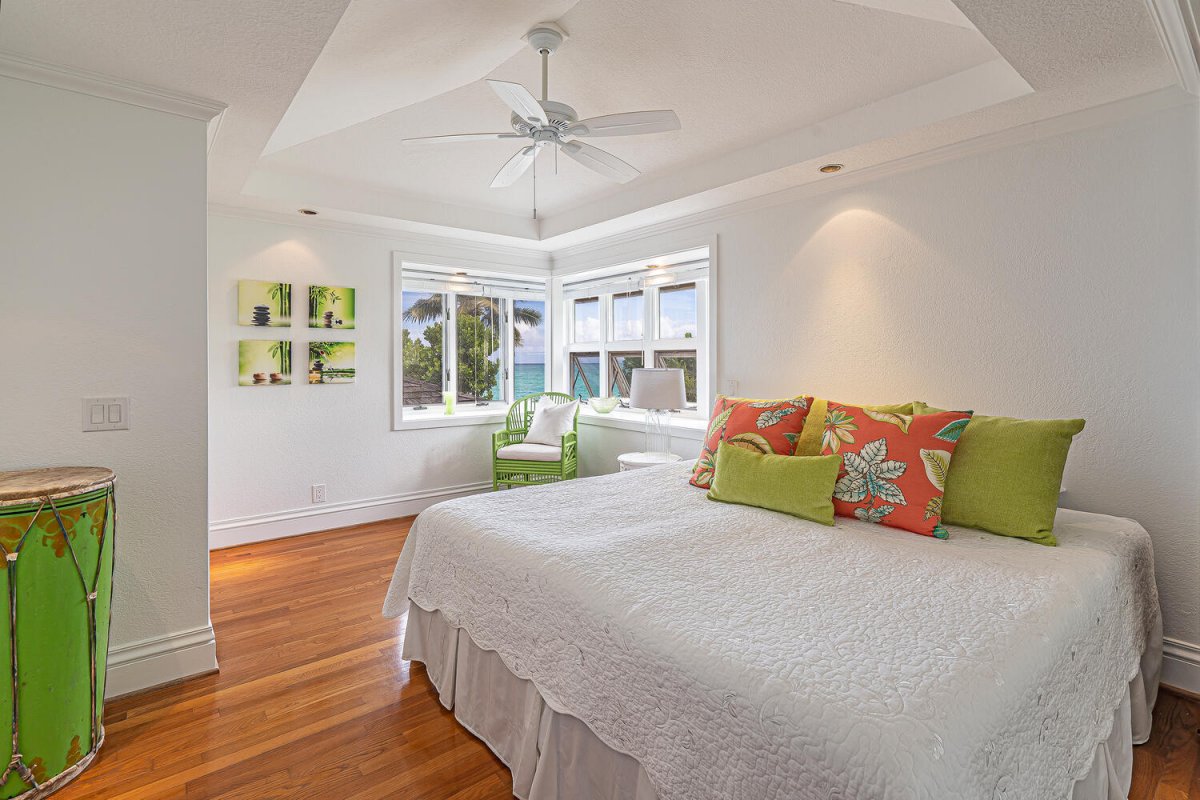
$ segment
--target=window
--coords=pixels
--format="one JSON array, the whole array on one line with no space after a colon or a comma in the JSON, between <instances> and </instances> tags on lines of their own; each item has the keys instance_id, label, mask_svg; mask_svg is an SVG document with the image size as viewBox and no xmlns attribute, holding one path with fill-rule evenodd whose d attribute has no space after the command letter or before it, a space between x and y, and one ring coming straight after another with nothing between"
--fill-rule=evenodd
<instances>
[{"instance_id":1,"label":"window","mask_svg":"<svg viewBox=\"0 0 1200 800\"><path fill-rule=\"evenodd\" d=\"M403 401L404 406L419 407L439 406L443 400L445 336L444 324L447 295L429 292L404 291L402 295Z\"/></svg>"},{"instance_id":2,"label":"window","mask_svg":"<svg viewBox=\"0 0 1200 800\"><path fill-rule=\"evenodd\" d=\"M574 342L600 342L600 306L598 297L578 299L574 301Z\"/></svg>"},{"instance_id":3,"label":"window","mask_svg":"<svg viewBox=\"0 0 1200 800\"><path fill-rule=\"evenodd\" d=\"M629 395L633 369L643 367L644 354L640 351L635 352L609 352L609 373L611 379L608 395L628 399Z\"/></svg>"},{"instance_id":4,"label":"window","mask_svg":"<svg viewBox=\"0 0 1200 800\"><path fill-rule=\"evenodd\" d=\"M612 341L631 341L640 340L644 338L643 329L643 291L637 291L613 295L613 322Z\"/></svg>"},{"instance_id":5,"label":"window","mask_svg":"<svg viewBox=\"0 0 1200 800\"><path fill-rule=\"evenodd\" d=\"M504 412L513 399L543 391L547 385L545 335L547 329L545 290L541 282L524 279L475 276L405 266L400 271L400 377L398 418L445 417L445 394L453 391L455 416L485 411Z\"/></svg>"},{"instance_id":6,"label":"window","mask_svg":"<svg viewBox=\"0 0 1200 800\"><path fill-rule=\"evenodd\" d=\"M697 327L696 283L662 287L659 291L658 339L686 339L695 338Z\"/></svg>"},{"instance_id":7,"label":"window","mask_svg":"<svg viewBox=\"0 0 1200 800\"><path fill-rule=\"evenodd\" d=\"M600 354L596 352L578 352L570 354L570 375L571 393L576 397L584 400L594 397L601 396L600 371Z\"/></svg>"},{"instance_id":8,"label":"window","mask_svg":"<svg viewBox=\"0 0 1200 800\"><path fill-rule=\"evenodd\" d=\"M515 300L513 304L514 372L514 399L546 391L545 300Z\"/></svg>"},{"instance_id":9,"label":"window","mask_svg":"<svg viewBox=\"0 0 1200 800\"><path fill-rule=\"evenodd\" d=\"M697 402L697 369L698 365L697 354L695 350L681 350L677 351L655 351L655 366L659 368L669 368L682 369L684 373L686 399L693 408Z\"/></svg>"},{"instance_id":10,"label":"window","mask_svg":"<svg viewBox=\"0 0 1200 800\"><path fill-rule=\"evenodd\" d=\"M645 366L676 368L684 371L687 405L684 414L700 415L707 410L710 395L707 326L709 268L706 249L689 260L655 269L638 268L568 279L563 284L564 309L570 341L563 346L567 391L582 400L601 395L621 398L627 404L634 369Z\"/></svg>"}]
</instances>

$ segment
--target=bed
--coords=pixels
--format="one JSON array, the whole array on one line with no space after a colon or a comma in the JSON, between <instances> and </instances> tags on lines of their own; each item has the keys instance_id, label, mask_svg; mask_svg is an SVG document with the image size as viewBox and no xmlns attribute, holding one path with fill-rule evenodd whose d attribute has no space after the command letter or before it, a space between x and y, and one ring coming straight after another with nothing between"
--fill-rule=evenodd
<instances>
[{"instance_id":1,"label":"bed","mask_svg":"<svg viewBox=\"0 0 1200 800\"><path fill-rule=\"evenodd\" d=\"M1149 536L1129 519L1060 509L1056 521L1057 549L955 527L946 542L841 517L832 528L753 508L715 503L687 482L687 466L675 465L449 501L427 510L414 521L384 602L386 616L408 613L404 657L423 661L442 701L513 770L514 795L531 800L606 798L657 800L716 798L1012 798L1114 800L1128 793L1133 745L1148 738L1161 658L1161 628Z\"/></svg>"}]
</instances>

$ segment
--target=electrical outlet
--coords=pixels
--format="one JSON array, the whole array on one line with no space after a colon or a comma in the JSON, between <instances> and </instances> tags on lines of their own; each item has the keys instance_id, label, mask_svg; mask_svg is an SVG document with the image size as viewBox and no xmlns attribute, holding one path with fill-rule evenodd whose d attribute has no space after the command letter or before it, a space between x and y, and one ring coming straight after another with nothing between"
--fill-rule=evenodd
<instances>
[{"instance_id":1,"label":"electrical outlet","mask_svg":"<svg viewBox=\"0 0 1200 800\"><path fill-rule=\"evenodd\" d=\"M738 390L739 384L738 380L732 379L727 381L727 395L735 397L738 396Z\"/></svg>"},{"instance_id":2,"label":"electrical outlet","mask_svg":"<svg viewBox=\"0 0 1200 800\"><path fill-rule=\"evenodd\" d=\"M326 503L326 484L315 484L311 486L312 496L312 503Z\"/></svg>"}]
</instances>

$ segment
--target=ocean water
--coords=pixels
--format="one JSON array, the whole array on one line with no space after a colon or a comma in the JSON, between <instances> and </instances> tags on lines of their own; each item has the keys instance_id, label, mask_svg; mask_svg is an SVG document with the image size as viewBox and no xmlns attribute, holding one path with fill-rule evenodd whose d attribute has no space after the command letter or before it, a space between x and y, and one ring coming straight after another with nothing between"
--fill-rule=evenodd
<instances>
[{"instance_id":1,"label":"ocean water","mask_svg":"<svg viewBox=\"0 0 1200 800\"><path fill-rule=\"evenodd\" d=\"M514 390L516 399L532 394L536 394L545 391L545 368L543 364L539 363L523 364L518 362L514 366Z\"/></svg>"},{"instance_id":2,"label":"ocean water","mask_svg":"<svg viewBox=\"0 0 1200 800\"><path fill-rule=\"evenodd\" d=\"M516 363L514 367L514 388L516 399L545 391L544 368L542 364L526 364ZM585 360L583 365L584 372L594 391L599 392L600 384L599 363L589 363ZM577 377L571 393L576 397L586 398L590 396L582 380Z\"/></svg>"},{"instance_id":3,"label":"ocean water","mask_svg":"<svg viewBox=\"0 0 1200 800\"><path fill-rule=\"evenodd\" d=\"M582 370L593 392L589 392L582 377L576 376L571 393L575 397L584 399L601 394L599 362L597 358L594 363L591 359L581 359Z\"/></svg>"}]
</instances>

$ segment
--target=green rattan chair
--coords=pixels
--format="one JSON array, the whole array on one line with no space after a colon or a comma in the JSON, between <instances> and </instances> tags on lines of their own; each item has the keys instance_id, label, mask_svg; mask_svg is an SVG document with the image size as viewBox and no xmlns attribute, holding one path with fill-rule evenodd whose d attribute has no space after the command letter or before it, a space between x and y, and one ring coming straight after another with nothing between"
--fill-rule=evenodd
<instances>
[{"instance_id":1,"label":"green rattan chair","mask_svg":"<svg viewBox=\"0 0 1200 800\"><path fill-rule=\"evenodd\" d=\"M503 447L521 443L528 432L537 402L543 397L549 398L557 405L573 402L574 398L567 394L556 392L546 392L525 397L512 404L507 416L505 429L494 433L492 444L493 478L493 489L497 490L502 486L537 485L560 481L577 477L577 410L573 423L573 430L563 436L560 457L558 461L519 460L499 457L498 453Z\"/></svg>"}]
</instances>

